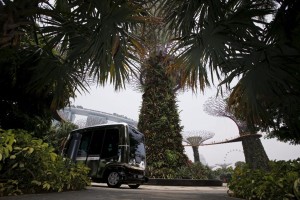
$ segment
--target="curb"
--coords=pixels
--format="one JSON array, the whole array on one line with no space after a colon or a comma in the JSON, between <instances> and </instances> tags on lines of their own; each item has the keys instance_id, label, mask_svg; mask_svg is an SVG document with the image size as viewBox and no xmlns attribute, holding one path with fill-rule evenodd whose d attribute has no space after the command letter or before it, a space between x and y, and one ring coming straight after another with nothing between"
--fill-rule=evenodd
<instances>
[{"instance_id":1,"label":"curb","mask_svg":"<svg viewBox=\"0 0 300 200\"><path fill-rule=\"evenodd\" d=\"M202 187L209 186L221 186L223 185L222 181L218 180L211 179L207 180L193 179L149 179L147 183L144 183L144 185L152 185L171 186L204 186Z\"/></svg>"}]
</instances>

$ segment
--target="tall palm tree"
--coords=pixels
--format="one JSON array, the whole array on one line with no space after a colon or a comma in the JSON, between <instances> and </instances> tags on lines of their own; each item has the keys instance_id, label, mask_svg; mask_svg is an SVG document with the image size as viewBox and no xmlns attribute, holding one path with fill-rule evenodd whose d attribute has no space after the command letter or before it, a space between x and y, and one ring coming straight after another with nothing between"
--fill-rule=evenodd
<instances>
[{"instance_id":1,"label":"tall palm tree","mask_svg":"<svg viewBox=\"0 0 300 200\"><path fill-rule=\"evenodd\" d=\"M217 77L220 81L219 85L229 86L233 80L239 79L238 83L233 89L229 99L229 104L233 107L253 126L258 125L264 129L273 128L276 135L296 143L300 141L299 130L300 126L299 119L299 51L299 43L296 35L299 34L299 1L295 0L290 1L286 0L282 1L271 0L257 1L236 0L222 1L218 0L198 1L186 0L188 1L165 0L166 19L174 29L178 30L180 36L177 51L181 49L178 60L172 67L176 69L182 65L184 74L182 82L196 89L197 87L204 88L208 68L212 73L212 78ZM274 16L270 21L266 20L268 16Z\"/></svg>"}]
</instances>

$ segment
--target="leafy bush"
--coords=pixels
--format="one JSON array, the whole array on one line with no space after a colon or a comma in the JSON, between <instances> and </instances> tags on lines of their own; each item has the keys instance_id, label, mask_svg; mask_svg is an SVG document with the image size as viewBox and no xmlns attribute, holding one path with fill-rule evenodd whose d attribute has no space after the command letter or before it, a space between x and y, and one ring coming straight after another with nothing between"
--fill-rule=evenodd
<instances>
[{"instance_id":1,"label":"leafy bush","mask_svg":"<svg viewBox=\"0 0 300 200\"><path fill-rule=\"evenodd\" d=\"M157 168L157 169L149 167L148 168L149 177L154 178L160 178L179 179L207 179L209 178L211 173L211 169L207 166L202 165L204 164L198 163L191 163L186 166L180 167L179 166L176 170L168 168Z\"/></svg>"},{"instance_id":2,"label":"leafy bush","mask_svg":"<svg viewBox=\"0 0 300 200\"><path fill-rule=\"evenodd\" d=\"M54 191L77 190L85 188L85 186L90 184L90 181L87 175L89 170L87 167L79 164L75 164L68 160L64 159L60 156L54 153L54 148L43 142L42 140L34 138L24 130L7 130L9 131L0 130L0 196L9 195L14 195L26 193L49 192Z\"/></svg>"},{"instance_id":3,"label":"leafy bush","mask_svg":"<svg viewBox=\"0 0 300 200\"><path fill-rule=\"evenodd\" d=\"M189 164L187 162L183 164L182 161L185 160L179 152L166 149L168 150L164 150L164 158L163 160L159 160L153 161L150 166L150 164L147 165L147 176L153 178L166 178L170 179L177 178L178 176L176 172L182 168L180 167L184 167Z\"/></svg>"},{"instance_id":4,"label":"leafy bush","mask_svg":"<svg viewBox=\"0 0 300 200\"><path fill-rule=\"evenodd\" d=\"M268 199L277 200L299 199L300 175L300 159L290 161L276 161L270 162L270 171L266 172L261 170L250 170L246 165L242 166L236 167L233 174L232 179L229 184L229 188L233 193L234 196L237 197L254 200L264 200Z\"/></svg>"},{"instance_id":5,"label":"leafy bush","mask_svg":"<svg viewBox=\"0 0 300 200\"><path fill-rule=\"evenodd\" d=\"M212 170L211 171L211 172L209 176L210 179L217 179L223 181L225 183L227 183L230 179L231 181L231 176L233 172L234 171L232 167L226 167L228 168L221 167L223 168L219 168Z\"/></svg>"},{"instance_id":6,"label":"leafy bush","mask_svg":"<svg viewBox=\"0 0 300 200\"><path fill-rule=\"evenodd\" d=\"M192 163L188 165L188 166L180 168L180 169L177 173L178 177L184 178L197 179L208 179L210 174L211 174L211 169L207 166L205 166L201 163Z\"/></svg>"}]
</instances>

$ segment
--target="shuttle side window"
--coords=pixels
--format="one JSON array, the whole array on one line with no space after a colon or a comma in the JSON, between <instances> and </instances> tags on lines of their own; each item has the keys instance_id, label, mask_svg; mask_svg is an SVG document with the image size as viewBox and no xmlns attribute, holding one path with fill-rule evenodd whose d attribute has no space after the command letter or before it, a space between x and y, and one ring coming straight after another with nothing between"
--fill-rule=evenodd
<instances>
[{"instance_id":1,"label":"shuttle side window","mask_svg":"<svg viewBox=\"0 0 300 200\"><path fill-rule=\"evenodd\" d=\"M91 155L100 155L100 154L102 150L104 139L104 135L105 129L98 129L93 132L93 138L92 142L90 146L89 153Z\"/></svg>"},{"instance_id":2,"label":"shuttle side window","mask_svg":"<svg viewBox=\"0 0 300 200\"><path fill-rule=\"evenodd\" d=\"M90 132L88 133L86 133L82 135L82 137L78 152L77 156L87 156L87 154L89 149L90 141L91 143L92 133Z\"/></svg>"},{"instance_id":3,"label":"shuttle side window","mask_svg":"<svg viewBox=\"0 0 300 200\"><path fill-rule=\"evenodd\" d=\"M106 158L111 158L118 157L118 153L119 137L119 130L117 129L106 129L105 140L103 146L102 153L101 157L105 159Z\"/></svg>"}]
</instances>

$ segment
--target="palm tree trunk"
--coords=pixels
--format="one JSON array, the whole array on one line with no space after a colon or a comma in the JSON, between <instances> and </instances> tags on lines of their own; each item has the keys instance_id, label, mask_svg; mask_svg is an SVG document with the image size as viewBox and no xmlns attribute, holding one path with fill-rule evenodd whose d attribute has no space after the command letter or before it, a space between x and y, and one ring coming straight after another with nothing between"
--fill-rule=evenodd
<instances>
[{"instance_id":1,"label":"palm tree trunk","mask_svg":"<svg viewBox=\"0 0 300 200\"><path fill-rule=\"evenodd\" d=\"M193 151L194 155L194 162L196 163L200 163L199 151L198 148L200 147L196 146L192 146Z\"/></svg>"},{"instance_id":2,"label":"palm tree trunk","mask_svg":"<svg viewBox=\"0 0 300 200\"><path fill-rule=\"evenodd\" d=\"M269 168L268 162L269 164L269 159L265 151L260 139L256 137L250 137L242 140L242 144L244 152L246 164L247 163L251 169L256 170L254 169L259 169L268 170Z\"/></svg>"}]
</instances>

